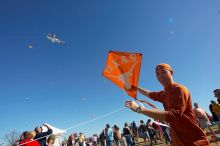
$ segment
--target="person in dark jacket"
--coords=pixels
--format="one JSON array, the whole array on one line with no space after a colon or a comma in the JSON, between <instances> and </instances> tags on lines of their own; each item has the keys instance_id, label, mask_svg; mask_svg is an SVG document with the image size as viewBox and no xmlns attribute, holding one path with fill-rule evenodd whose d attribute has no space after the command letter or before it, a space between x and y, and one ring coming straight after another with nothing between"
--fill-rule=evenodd
<instances>
[{"instance_id":1,"label":"person in dark jacket","mask_svg":"<svg viewBox=\"0 0 220 146\"><path fill-rule=\"evenodd\" d=\"M40 145L41 146L46 146L46 140L47 134L48 136L52 134L53 131L52 130L47 124L43 124L43 126L45 126L48 130L45 132L44 133L42 127L37 127L35 128L36 136L35 135L34 139L38 139L37 140Z\"/></svg>"},{"instance_id":2,"label":"person in dark jacket","mask_svg":"<svg viewBox=\"0 0 220 146\"><path fill-rule=\"evenodd\" d=\"M209 104L209 109L212 115L212 121L217 122L219 121L216 114L213 112L213 105L215 101L212 100L210 106Z\"/></svg>"}]
</instances>

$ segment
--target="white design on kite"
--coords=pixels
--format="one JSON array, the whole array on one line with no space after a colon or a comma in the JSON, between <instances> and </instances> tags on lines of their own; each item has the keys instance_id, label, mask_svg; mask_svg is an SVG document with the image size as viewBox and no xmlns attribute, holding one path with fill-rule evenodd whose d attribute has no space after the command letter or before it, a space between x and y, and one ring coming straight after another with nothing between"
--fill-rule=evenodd
<instances>
[{"instance_id":1,"label":"white design on kite","mask_svg":"<svg viewBox=\"0 0 220 146\"><path fill-rule=\"evenodd\" d=\"M131 67L128 72L126 72L117 76L111 75L110 76L116 79L117 80L118 80L125 84L125 89L127 89L127 90L131 88L131 84L129 82L130 75L131 77L133 75L133 71L135 66L138 62L135 62Z\"/></svg>"}]
</instances>

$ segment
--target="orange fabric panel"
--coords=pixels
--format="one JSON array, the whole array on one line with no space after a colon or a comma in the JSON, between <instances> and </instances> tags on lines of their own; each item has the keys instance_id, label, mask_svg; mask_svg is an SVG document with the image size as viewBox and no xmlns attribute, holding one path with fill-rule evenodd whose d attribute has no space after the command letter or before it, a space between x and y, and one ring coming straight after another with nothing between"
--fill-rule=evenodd
<instances>
[{"instance_id":1,"label":"orange fabric panel","mask_svg":"<svg viewBox=\"0 0 220 146\"><path fill-rule=\"evenodd\" d=\"M142 54L138 53L120 52L113 51L109 51L109 52L105 68L102 74L104 76L115 84L120 88L126 91L128 95L134 98L136 98L137 94L137 88L134 88L138 86L138 83L139 75L141 64L142 58ZM125 88L128 89L130 90L125 90Z\"/></svg>"}]
</instances>

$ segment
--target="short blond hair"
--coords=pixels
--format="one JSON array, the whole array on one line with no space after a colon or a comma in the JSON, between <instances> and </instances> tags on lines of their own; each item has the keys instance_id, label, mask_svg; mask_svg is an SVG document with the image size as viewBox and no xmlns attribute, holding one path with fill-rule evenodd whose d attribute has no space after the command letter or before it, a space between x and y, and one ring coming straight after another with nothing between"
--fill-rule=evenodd
<instances>
[{"instance_id":1,"label":"short blond hair","mask_svg":"<svg viewBox=\"0 0 220 146\"><path fill-rule=\"evenodd\" d=\"M34 131L28 131L26 134L26 138L32 139L36 136L36 132Z\"/></svg>"}]
</instances>

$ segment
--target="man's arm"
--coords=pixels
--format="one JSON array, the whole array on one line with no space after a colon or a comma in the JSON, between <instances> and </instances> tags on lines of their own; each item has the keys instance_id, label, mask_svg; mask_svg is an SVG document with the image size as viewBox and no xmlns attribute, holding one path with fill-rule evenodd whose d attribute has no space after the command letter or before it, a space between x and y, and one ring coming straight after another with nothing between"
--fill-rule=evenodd
<instances>
[{"instance_id":1,"label":"man's arm","mask_svg":"<svg viewBox=\"0 0 220 146\"><path fill-rule=\"evenodd\" d=\"M143 107L139 107L138 104L133 101L126 101L125 106L129 108L133 111L135 112L139 111L136 109L140 108L139 114L140 113L141 113L147 116L161 121L165 121L166 119L166 114L168 114L168 112L166 111L161 111L157 109L150 110L150 109Z\"/></svg>"},{"instance_id":2,"label":"man's arm","mask_svg":"<svg viewBox=\"0 0 220 146\"><path fill-rule=\"evenodd\" d=\"M152 92L146 89L144 89L140 87L136 87L138 92L139 92L143 95L155 101L162 102L163 102L163 100L162 96L164 91L156 92Z\"/></svg>"},{"instance_id":3,"label":"man's arm","mask_svg":"<svg viewBox=\"0 0 220 146\"><path fill-rule=\"evenodd\" d=\"M52 134L53 130L46 124L42 124L48 129L46 132L42 132L43 136L49 135Z\"/></svg>"},{"instance_id":4,"label":"man's arm","mask_svg":"<svg viewBox=\"0 0 220 146\"><path fill-rule=\"evenodd\" d=\"M166 120L166 116L167 112L166 111L162 111L157 109L150 110L152 109L144 108L142 106L142 110L139 112L145 115L154 119L160 120L161 121L165 121Z\"/></svg>"},{"instance_id":5,"label":"man's arm","mask_svg":"<svg viewBox=\"0 0 220 146\"><path fill-rule=\"evenodd\" d=\"M139 92L143 95L149 97L149 94L152 93L148 90L142 88L138 86L137 89L138 93Z\"/></svg>"}]
</instances>

